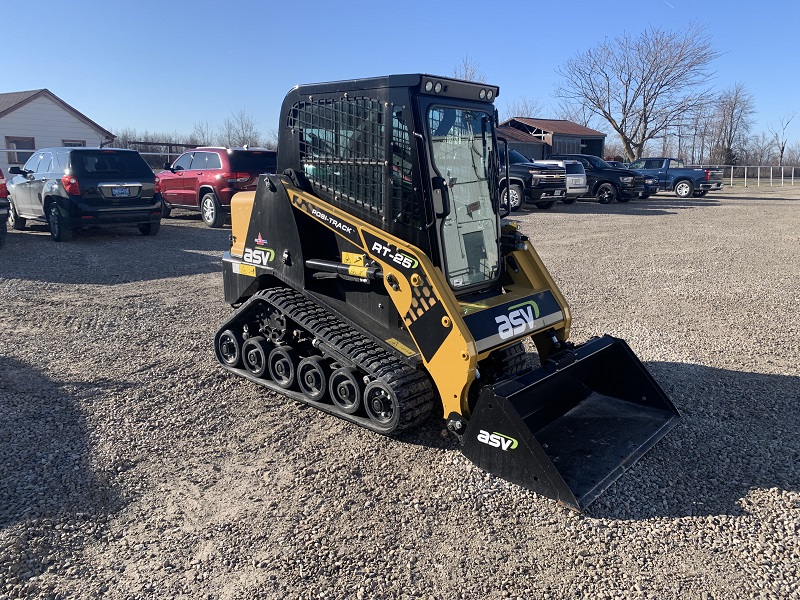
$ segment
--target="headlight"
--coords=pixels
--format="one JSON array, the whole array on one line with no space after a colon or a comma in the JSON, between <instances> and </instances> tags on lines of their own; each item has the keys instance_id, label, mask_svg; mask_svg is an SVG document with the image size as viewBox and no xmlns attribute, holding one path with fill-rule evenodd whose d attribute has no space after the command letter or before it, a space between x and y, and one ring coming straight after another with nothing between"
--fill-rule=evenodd
<instances>
[{"instance_id":1,"label":"headlight","mask_svg":"<svg viewBox=\"0 0 800 600\"><path fill-rule=\"evenodd\" d=\"M625 184L631 184L633 181L634 177L630 176L625 176L627 177L620 177L620 181Z\"/></svg>"}]
</instances>

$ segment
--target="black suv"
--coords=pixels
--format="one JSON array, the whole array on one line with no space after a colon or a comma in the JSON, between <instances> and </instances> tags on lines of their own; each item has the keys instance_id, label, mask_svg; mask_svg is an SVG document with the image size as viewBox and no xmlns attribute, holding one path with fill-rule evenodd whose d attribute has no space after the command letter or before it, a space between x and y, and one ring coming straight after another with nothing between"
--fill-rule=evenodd
<instances>
[{"instance_id":1,"label":"black suv","mask_svg":"<svg viewBox=\"0 0 800 600\"><path fill-rule=\"evenodd\" d=\"M509 148L508 155L509 167L508 182L505 176L505 155L504 148L500 147L500 183L502 191L502 202L504 206L510 201L510 210L516 210L522 206L523 202L531 203L541 209L550 209L557 199L563 199L566 194L566 172L563 167L547 164L536 164L517 151Z\"/></svg>"},{"instance_id":2,"label":"black suv","mask_svg":"<svg viewBox=\"0 0 800 600\"><path fill-rule=\"evenodd\" d=\"M580 161L584 166L586 173L588 189L588 196L593 196L602 204L607 204L614 201L625 202L637 198L645 191L644 184L644 178L641 174L631 170L613 167L597 156L581 154L551 154L548 159L571 159Z\"/></svg>"},{"instance_id":3,"label":"black suv","mask_svg":"<svg viewBox=\"0 0 800 600\"><path fill-rule=\"evenodd\" d=\"M16 166L10 167L9 172L15 176L7 182L10 204L8 222L13 229L25 229L27 220L47 221L54 241L70 241L75 228L94 226L136 225L143 235L151 236L159 232L161 216L161 196L155 192L155 175L140 154L133 150L110 148L59 147L42 149L35 152L22 168Z\"/></svg>"}]
</instances>

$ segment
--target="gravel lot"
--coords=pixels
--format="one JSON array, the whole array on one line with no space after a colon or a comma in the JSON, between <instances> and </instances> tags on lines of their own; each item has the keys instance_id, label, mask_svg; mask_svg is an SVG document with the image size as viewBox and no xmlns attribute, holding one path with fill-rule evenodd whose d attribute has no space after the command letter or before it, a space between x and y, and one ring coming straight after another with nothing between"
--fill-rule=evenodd
<instances>
[{"instance_id":1,"label":"gravel lot","mask_svg":"<svg viewBox=\"0 0 800 600\"><path fill-rule=\"evenodd\" d=\"M213 334L232 309L223 302L220 261L230 230L208 230L195 213L176 212L155 238L141 237L135 229L94 230L77 235L73 243L56 245L44 228L9 233L0 262L0 597L9 598L655 598L799 598L800 592L800 188L738 188L689 202L664 194L646 201L606 206L586 202L518 215L574 310L573 341L608 332L626 339L682 412L682 422L582 515L479 471L460 454L456 442L434 421L398 439L381 437L268 392L217 367L212 346Z\"/></svg>"}]
</instances>

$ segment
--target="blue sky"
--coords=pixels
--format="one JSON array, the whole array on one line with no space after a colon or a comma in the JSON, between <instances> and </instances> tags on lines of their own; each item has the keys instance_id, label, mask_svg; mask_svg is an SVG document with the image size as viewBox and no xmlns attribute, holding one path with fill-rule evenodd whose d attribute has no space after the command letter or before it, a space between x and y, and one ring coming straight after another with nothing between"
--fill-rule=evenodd
<instances>
[{"instance_id":1,"label":"blue sky","mask_svg":"<svg viewBox=\"0 0 800 600\"><path fill-rule=\"evenodd\" d=\"M6 59L0 92L46 88L112 132L129 126L140 131L190 133L195 123L206 122L216 128L236 111L246 110L265 134L277 128L278 111L285 93L296 84L411 72L452 75L454 67L468 57L492 84L500 85L499 108L520 97L538 99L542 106L558 105L552 94L559 79L554 70L577 52L625 32L636 35L651 26L678 32L691 20L707 26L713 48L722 55L713 64L712 86L719 91L741 81L752 95L757 109L755 133L778 127L782 116L798 112L787 131L790 143L800 142L800 89L796 53L800 7L795 0L780 0L745 6L728 1L675 0L536 2L400 1L222 1L39 0L36 10L4 11ZM544 109L543 118L556 116L555 110Z\"/></svg>"}]
</instances>

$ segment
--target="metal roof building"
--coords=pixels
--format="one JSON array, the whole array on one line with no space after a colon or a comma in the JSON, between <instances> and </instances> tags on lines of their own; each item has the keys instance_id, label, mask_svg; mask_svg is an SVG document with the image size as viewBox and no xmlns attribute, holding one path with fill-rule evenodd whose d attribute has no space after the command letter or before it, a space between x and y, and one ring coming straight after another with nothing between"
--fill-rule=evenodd
<instances>
[{"instance_id":1,"label":"metal roof building","mask_svg":"<svg viewBox=\"0 0 800 600\"><path fill-rule=\"evenodd\" d=\"M498 135L508 140L510 147L535 160L546 158L547 154L577 153L603 156L606 134L567 120L541 119L514 117L501 124L498 130Z\"/></svg>"}]
</instances>

